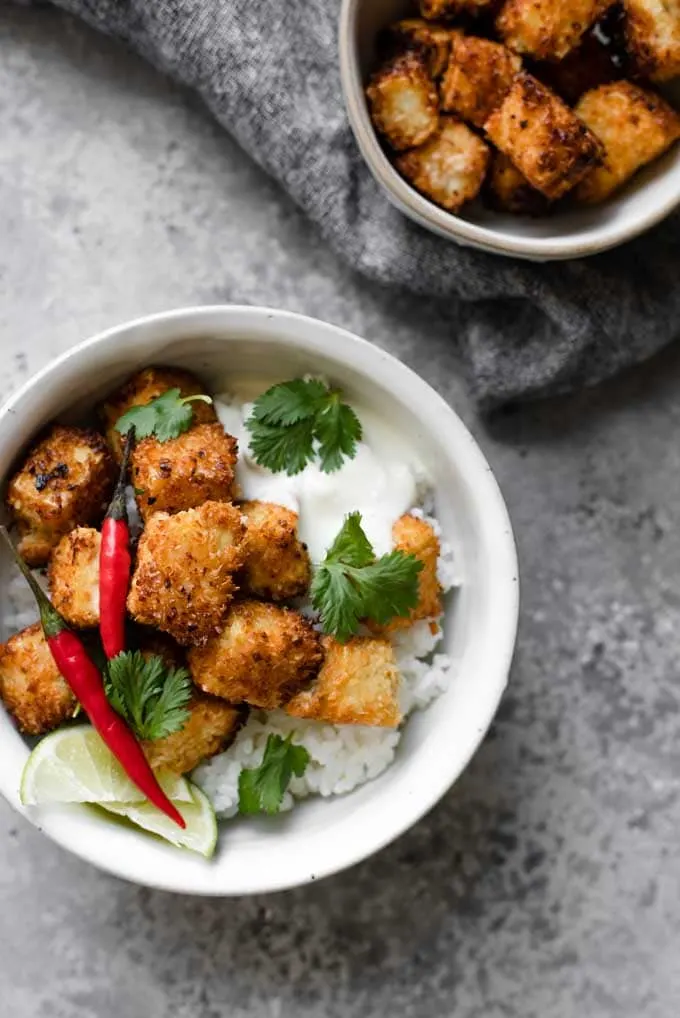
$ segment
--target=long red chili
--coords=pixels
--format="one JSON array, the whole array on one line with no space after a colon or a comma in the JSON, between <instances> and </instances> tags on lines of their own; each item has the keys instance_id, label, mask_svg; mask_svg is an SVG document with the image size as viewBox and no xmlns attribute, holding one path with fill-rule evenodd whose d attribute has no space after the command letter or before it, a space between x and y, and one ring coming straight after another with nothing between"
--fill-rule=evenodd
<instances>
[{"instance_id":1,"label":"long red chili","mask_svg":"<svg viewBox=\"0 0 680 1018\"><path fill-rule=\"evenodd\" d=\"M116 488L102 527L99 563L99 607L101 640L107 658L111 659L125 650L125 632L126 604L131 572L130 536L126 504L126 490L128 463L135 429L130 429L126 436L120 472Z\"/></svg>"},{"instance_id":2,"label":"long red chili","mask_svg":"<svg viewBox=\"0 0 680 1018\"><path fill-rule=\"evenodd\" d=\"M182 828L186 826L184 819L162 790L136 738L120 715L113 709L106 696L101 674L88 655L83 645L48 599L26 565L17 553L5 528L0 525L0 533L11 550L16 562L30 585L38 604L43 631L56 665L98 733L134 783L151 802Z\"/></svg>"}]
</instances>

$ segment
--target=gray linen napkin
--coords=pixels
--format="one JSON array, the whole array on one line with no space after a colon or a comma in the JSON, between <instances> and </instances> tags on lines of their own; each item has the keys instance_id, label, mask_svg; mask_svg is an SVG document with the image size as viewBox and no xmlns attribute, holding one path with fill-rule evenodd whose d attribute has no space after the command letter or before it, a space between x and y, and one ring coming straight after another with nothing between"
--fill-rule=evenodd
<instances>
[{"instance_id":1,"label":"gray linen napkin","mask_svg":"<svg viewBox=\"0 0 680 1018\"><path fill-rule=\"evenodd\" d=\"M459 343L475 397L484 409L509 401L536 397L595 382L654 353L680 332L680 220L676 217L620 250L586 260L538 265L472 252L433 236L407 220L386 201L361 160L345 116L338 73L337 38L338 0L54 0L56 5L79 16L103 32L125 41L160 69L199 92L217 119L270 175L277 179L328 240L358 271L379 282L444 302L450 316L452 341Z\"/></svg>"}]
</instances>

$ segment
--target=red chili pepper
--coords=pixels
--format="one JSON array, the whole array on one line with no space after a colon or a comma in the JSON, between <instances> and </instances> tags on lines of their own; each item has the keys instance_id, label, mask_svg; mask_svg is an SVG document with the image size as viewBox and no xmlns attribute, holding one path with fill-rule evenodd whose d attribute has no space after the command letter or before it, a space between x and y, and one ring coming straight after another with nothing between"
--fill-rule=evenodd
<instances>
[{"instance_id":1,"label":"red chili pepper","mask_svg":"<svg viewBox=\"0 0 680 1018\"><path fill-rule=\"evenodd\" d=\"M125 633L126 603L131 573L130 536L126 504L126 489L128 464L135 429L131 428L126 435L122 464L115 491L102 527L99 563L99 599L100 631L103 647L107 658L111 659L125 650Z\"/></svg>"},{"instance_id":2,"label":"red chili pepper","mask_svg":"<svg viewBox=\"0 0 680 1018\"><path fill-rule=\"evenodd\" d=\"M145 796L181 828L186 826L184 819L162 790L137 740L120 715L113 709L106 696L101 674L88 655L83 645L48 599L26 565L17 553L5 528L0 525L0 533L10 548L17 564L27 580L37 600L43 630L55 663L100 736L122 766L129 777Z\"/></svg>"}]
</instances>

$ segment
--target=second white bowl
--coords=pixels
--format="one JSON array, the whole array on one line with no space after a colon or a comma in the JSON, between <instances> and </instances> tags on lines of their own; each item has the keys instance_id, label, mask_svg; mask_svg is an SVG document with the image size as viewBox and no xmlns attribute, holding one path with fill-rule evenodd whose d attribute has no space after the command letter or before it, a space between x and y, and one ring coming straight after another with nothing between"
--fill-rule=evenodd
<instances>
[{"instance_id":1,"label":"second white bowl","mask_svg":"<svg viewBox=\"0 0 680 1018\"><path fill-rule=\"evenodd\" d=\"M372 125L364 94L364 87L376 66L375 41L380 29L414 10L414 4L404 0L343 0L339 30L340 65L342 86L349 119L363 157L373 175L394 205L421 225L461 245L535 261L562 260L594 254L619 245L642 233L667 216L680 202L680 145L675 145L668 153L636 175L625 188L601 206L563 211L537 219L493 212L475 203L458 215L443 210L413 189L392 166L379 141ZM676 87L674 96L680 98Z\"/></svg>"}]
</instances>

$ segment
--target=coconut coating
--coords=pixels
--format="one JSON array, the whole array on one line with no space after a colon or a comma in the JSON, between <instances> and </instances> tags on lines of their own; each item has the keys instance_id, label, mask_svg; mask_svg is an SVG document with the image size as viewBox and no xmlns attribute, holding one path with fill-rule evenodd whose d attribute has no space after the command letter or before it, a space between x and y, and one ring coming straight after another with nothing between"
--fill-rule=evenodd
<instances>
[{"instance_id":1,"label":"coconut coating","mask_svg":"<svg viewBox=\"0 0 680 1018\"><path fill-rule=\"evenodd\" d=\"M75 697L56 666L40 624L36 623L13 636L5 643L0 646L0 697L8 710L14 717L20 730L27 735L39 735L49 732L73 715L76 705Z\"/></svg>"},{"instance_id":2,"label":"coconut coating","mask_svg":"<svg viewBox=\"0 0 680 1018\"><path fill-rule=\"evenodd\" d=\"M25 461L9 483L7 493L7 508L19 531L18 551L30 567L40 567L46 564L52 551L63 535L80 525L98 523L104 516L115 482L115 466L103 436L92 430L54 425L31 449Z\"/></svg>"},{"instance_id":3,"label":"coconut coating","mask_svg":"<svg viewBox=\"0 0 680 1018\"><path fill-rule=\"evenodd\" d=\"M261 501L247 501L240 504L240 508L246 520L247 532L247 558L242 576L244 589L255 596L274 601L284 601L305 594L309 586L311 575L311 564L306 547L297 537L298 514L283 506Z\"/></svg>"},{"instance_id":4,"label":"coconut coating","mask_svg":"<svg viewBox=\"0 0 680 1018\"><path fill-rule=\"evenodd\" d=\"M233 574L243 567L245 560L245 530L240 511L232 504L210 501L197 508L183 511L171 516L166 513L156 513L149 520L139 542L136 564L127 603L129 614L139 623L155 627L167 633L183 646L203 642L219 632L235 590Z\"/></svg>"},{"instance_id":5,"label":"coconut coating","mask_svg":"<svg viewBox=\"0 0 680 1018\"><path fill-rule=\"evenodd\" d=\"M281 705L316 675L322 663L323 655L319 637L309 622L294 610L258 601L247 600L233 604L222 631L203 646L192 648L188 653L189 664L194 682L206 692L222 697L233 703L244 702L256 707L273 709Z\"/></svg>"}]
</instances>

